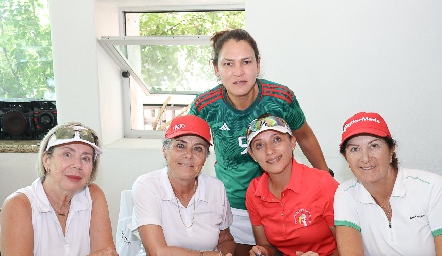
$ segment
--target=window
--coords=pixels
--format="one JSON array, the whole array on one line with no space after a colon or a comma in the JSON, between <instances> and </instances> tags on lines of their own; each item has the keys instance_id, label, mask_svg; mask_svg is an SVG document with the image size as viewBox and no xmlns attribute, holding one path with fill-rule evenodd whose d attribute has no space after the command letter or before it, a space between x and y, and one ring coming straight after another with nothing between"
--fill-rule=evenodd
<instances>
[{"instance_id":1,"label":"window","mask_svg":"<svg viewBox=\"0 0 442 256\"><path fill-rule=\"evenodd\" d=\"M231 7L222 9L212 10L203 9L197 10L180 10L171 12L157 11L143 13L137 12L124 12L125 35L121 37L103 37L99 41L103 47L129 77L131 106L130 113L131 130L164 130L172 118L187 113L189 105L197 94L217 85L211 62L212 54L210 37L218 31L235 28L244 28L245 22L245 14L244 9ZM131 133L125 135L131 138Z\"/></svg>"},{"instance_id":2,"label":"window","mask_svg":"<svg viewBox=\"0 0 442 256\"><path fill-rule=\"evenodd\" d=\"M0 14L2 21L0 25L0 98L36 98L55 99L55 89L52 56L51 32L50 28L48 4L47 0L2 0L0 3Z\"/></svg>"}]
</instances>

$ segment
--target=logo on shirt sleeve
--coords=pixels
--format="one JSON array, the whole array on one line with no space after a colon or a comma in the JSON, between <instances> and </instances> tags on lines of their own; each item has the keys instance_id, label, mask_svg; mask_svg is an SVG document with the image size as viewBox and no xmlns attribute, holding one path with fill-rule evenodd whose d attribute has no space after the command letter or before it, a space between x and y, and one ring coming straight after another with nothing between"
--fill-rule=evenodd
<instances>
[{"instance_id":1,"label":"logo on shirt sleeve","mask_svg":"<svg viewBox=\"0 0 442 256\"><path fill-rule=\"evenodd\" d=\"M300 209L294 213L294 220L295 224L305 226L305 227L311 224L312 220L312 217L310 212L304 209Z\"/></svg>"}]
</instances>

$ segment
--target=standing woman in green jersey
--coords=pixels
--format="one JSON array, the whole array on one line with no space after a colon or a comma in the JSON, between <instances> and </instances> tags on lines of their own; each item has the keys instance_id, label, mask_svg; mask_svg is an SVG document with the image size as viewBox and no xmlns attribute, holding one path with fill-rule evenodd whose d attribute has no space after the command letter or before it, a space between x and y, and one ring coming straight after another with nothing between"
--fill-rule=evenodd
<instances>
[{"instance_id":1,"label":"standing woman in green jersey","mask_svg":"<svg viewBox=\"0 0 442 256\"><path fill-rule=\"evenodd\" d=\"M264 113L268 113L282 118L287 121L303 152L313 167L324 170L328 170L321 148L301 109L293 91L281 84L258 78L260 71L260 58L257 44L247 31L240 29L217 32L211 39L213 43L213 57L212 62L215 74L221 84L197 96L191 106L189 113L201 117L209 123L213 136L216 157L215 172L217 177L224 183L233 214L233 223L230 229L236 244L236 256L249 255L249 251L255 242L250 221L245 204L245 196L248 185L252 179L262 174L257 163L253 161L247 153L247 142L245 136L245 130L249 123Z\"/></svg>"}]
</instances>

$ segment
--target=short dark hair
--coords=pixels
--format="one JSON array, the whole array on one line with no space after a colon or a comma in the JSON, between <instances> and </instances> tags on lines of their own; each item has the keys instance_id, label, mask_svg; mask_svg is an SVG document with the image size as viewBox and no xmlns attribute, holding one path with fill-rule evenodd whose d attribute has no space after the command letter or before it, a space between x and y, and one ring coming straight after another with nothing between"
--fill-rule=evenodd
<instances>
[{"instance_id":1,"label":"short dark hair","mask_svg":"<svg viewBox=\"0 0 442 256\"><path fill-rule=\"evenodd\" d=\"M381 137L373 135L370 135L379 138L383 140L387 143L389 149L391 149L397 145L396 141L392 138L387 136L388 137ZM398 170L398 168L399 162L397 157L396 152L393 152L391 165L394 169ZM345 155L345 151L348 141L355 136L352 136L345 140L340 147L340 152L344 157Z\"/></svg>"}]
</instances>

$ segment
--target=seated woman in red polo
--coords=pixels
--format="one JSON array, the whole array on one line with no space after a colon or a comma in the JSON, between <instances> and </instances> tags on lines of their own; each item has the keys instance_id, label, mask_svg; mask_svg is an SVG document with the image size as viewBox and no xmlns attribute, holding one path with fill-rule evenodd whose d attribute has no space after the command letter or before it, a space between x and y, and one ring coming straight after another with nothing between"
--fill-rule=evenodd
<instances>
[{"instance_id":1,"label":"seated woman in red polo","mask_svg":"<svg viewBox=\"0 0 442 256\"><path fill-rule=\"evenodd\" d=\"M264 172L263 175L252 180L246 194L246 204L250 217L255 238L257 244L250 251L250 256L261 255L265 256L274 255L278 250L285 255L338 255L335 239L335 235L333 205L334 195L339 183L327 172L297 163L293 156L293 151L296 144L296 139L292 134L291 130L285 121L279 117L268 115L264 115L251 122L246 132L248 149L250 155L260 166Z\"/></svg>"}]
</instances>

